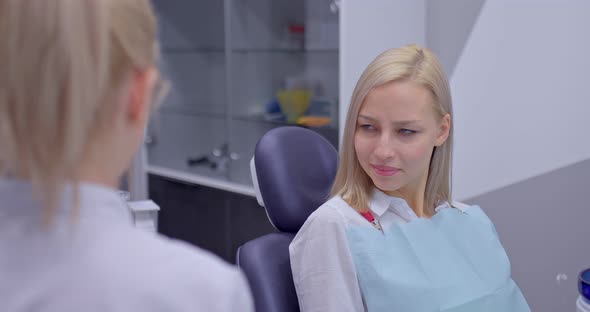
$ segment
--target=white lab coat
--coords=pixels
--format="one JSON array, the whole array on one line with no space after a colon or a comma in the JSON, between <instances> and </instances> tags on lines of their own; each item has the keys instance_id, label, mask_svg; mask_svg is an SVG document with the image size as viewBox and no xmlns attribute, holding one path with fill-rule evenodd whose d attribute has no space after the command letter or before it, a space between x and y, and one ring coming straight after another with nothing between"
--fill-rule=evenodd
<instances>
[{"instance_id":1,"label":"white lab coat","mask_svg":"<svg viewBox=\"0 0 590 312\"><path fill-rule=\"evenodd\" d=\"M169 311L253 311L253 304L245 278L237 268L225 263L209 253L184 243L133 228L127 207L114 190L96 185L82 184L78 219L72 220L72 205L58 205L56 217L50 227L43 227L41 217L42 205L33 198L30 183L0 178L0 311L7 312L41 311L48 312L89 311L117 311L126 312Z\"/></svg>"}]
</instances>

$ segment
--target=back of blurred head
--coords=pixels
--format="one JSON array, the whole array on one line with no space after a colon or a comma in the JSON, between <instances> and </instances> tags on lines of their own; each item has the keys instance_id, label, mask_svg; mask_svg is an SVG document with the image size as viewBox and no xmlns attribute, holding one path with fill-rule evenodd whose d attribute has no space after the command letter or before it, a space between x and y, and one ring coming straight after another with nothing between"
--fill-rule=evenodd
<instances>
[{"instance_id":1,"label":"back of blurred head","mask_svg":"<svg viewBox=\"0 0 590 312\"><path fill-rule=\"evenodd\" d=\"M125 172L142 140L150 109L153 92L158 79L158 74L155 66L158 52L156 38L156 22L149 0L0 0L0 36L3 42L0 46L0 176L9 176L30 181L36 194L45 206L45 217L50 218L59 201L65 185L71 183L76 187L81 181L116 187L120 176Z\"/></svg>"}]
</instances>

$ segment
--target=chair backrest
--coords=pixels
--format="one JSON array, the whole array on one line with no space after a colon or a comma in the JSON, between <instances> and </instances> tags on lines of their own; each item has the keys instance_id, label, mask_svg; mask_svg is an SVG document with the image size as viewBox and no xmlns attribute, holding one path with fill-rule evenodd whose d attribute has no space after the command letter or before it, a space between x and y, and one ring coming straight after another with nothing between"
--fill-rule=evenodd
<instances>
[{"instance_id":1,"label":"chair backrest","mask_svg":"<svg viewBox=\"0 0 590 312\"><path fill-rule=\"evenodd\" d=\"M336 149L323 137L314 131L298 127L281 127L269 131L259 141L255 149L254 157L251 162L251 171L258 201L266 210L269 220L280 233L269 234L246 243L238 249L237 262L247 276L255 302L257 312L279 312L300 311L291 273L288 247L297 232L310 214L328 199L337 168L338 157Z\"/></svg>"}]
</instances>

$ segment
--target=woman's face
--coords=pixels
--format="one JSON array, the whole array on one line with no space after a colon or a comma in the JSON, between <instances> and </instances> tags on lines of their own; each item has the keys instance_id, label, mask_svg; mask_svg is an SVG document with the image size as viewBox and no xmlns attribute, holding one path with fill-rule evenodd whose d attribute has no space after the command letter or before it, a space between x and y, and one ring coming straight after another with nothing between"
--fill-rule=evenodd
<instances>
[{"instance_id":1,"label":"woman's face","mask_svg":"<svg viewBox=\"0 0 590 312\"><path fill-rule=\"evenodd\" d=\"M360 109L355 130L354 141L355 150L359 163L377 188L391 195L412 194L425 187L430 162L434 147L442 145L448 137L450 125L450 117L447 113L442 119L434 112L434 99L430 91L421 85L407 81L394 81L376 88L369 92Z\"/></svg>"}]
</instances>

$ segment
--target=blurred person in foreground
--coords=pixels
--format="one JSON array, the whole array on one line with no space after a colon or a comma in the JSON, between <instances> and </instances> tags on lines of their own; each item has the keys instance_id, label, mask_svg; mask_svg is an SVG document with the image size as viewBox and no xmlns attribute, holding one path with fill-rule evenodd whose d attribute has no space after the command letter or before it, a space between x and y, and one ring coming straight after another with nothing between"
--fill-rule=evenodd
<instances>
[{"instance_id":1,"label":"blurred person in foreground","mask_svg":"<svg viewBox=\"0 0 590 312\"><path fill-rule=\"evenodd\" d=\"M0 0L0 173L0 310L4 312L39 311L253 311L253 306L246 280L238 269L197 248L133 228L128 208L115 190L143 139L147 121L161 82L157 68L158 46L156 38L156 20L149 0Z\"/></svg>"}]
</instances>

